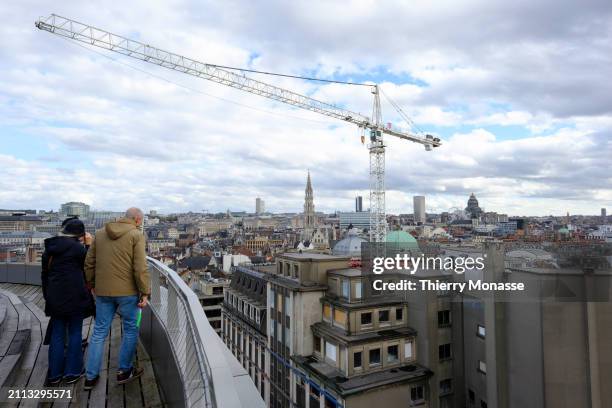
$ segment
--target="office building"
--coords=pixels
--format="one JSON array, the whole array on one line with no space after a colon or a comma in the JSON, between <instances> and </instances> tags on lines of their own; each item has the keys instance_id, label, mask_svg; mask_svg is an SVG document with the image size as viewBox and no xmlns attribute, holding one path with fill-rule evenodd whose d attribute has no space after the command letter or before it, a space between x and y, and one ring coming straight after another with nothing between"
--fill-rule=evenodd
<instances>
[{"instance_id":1,"label":"office building","mask_svg":"<svg viewBox=\"0 0 612 408\"><path fill-rule=\"evenodd\" d=\"M362 212L363 210L363 197L361 196L357 196L355 199L355 212Z\"/></svg>"},{"instance_id":2,"label":"office building","mask_svg":"<svg viewBox=\"0 0 612 408\"><path fill-rule=\"evenodd\" d=\"M221 336L222 324L222 305L224 297L224 293L230 285L230 280L222 278L213 278L208 272L196 282L194 291L198 297L207 318L212 327Z\"/></svg>"},{"instance_id":3,"label":"office building","mask_svg":"<svg viewBox=\"0 0 612 408\"><path fill-rule=\"evenodd\" d=\"M89 216L90 206L84 203L80 202L68 202L61 205L60 212L60 216L64 217L77 216L81 219L85 219Z\"/></svg>"},{"instance_id":4,"label":"office building","mask_svg":"<svg viewBox=\"0 0 612 408\"><path fill-rule=\"evenodd\" d=\"M425 196L414 196L413 199L414 216L414 220L416 224L423 224L426 222L425 201Z\"/></svg>"},{"instance_id":5,"label":"office building","mask_svg":"<svg viewBox=\"0 0 612 408\"><path fill-rule=\"evenodd\" d=\"M262 199L258 197L256 199L256 214L259 215L263 214L265 211L265 201Z\"/></svg>"},{"instance_id":6,"label":"office building","mask_svg":"<svg viewBox=\"0 0 612 408\"><path fill-rule=\"evenodd\" d=\"M343 230L347 229L351 225L356 229L360 231L369 230L370 226L370 211L363 211L361 212L338 212L340 228Z\"/></svg>"},{"instance_id":7,"label":"office building","mask_svg":"<svg viewBox=\"0 0 612 408\"><path fill-rule=\"evenodd\" d=\"M42 217L33 215L0 215L0 231L29 231L34 230L36 226L43 223Z\"/></svg>"}]
</instances>

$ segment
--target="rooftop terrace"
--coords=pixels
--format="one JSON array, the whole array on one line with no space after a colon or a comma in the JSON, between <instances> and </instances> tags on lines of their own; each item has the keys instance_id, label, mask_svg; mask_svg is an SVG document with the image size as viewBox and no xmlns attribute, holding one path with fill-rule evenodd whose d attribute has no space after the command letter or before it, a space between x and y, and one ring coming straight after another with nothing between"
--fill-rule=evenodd
<instances>
[{"instance_id":1,"label":"rooftop terrace","mask_svg":"<svg viewBox=\"0 0 612 408\"><path fill-rule=\"evenodd\" d=\"M121 332L120 317L115 317L107 343L100 381L92 391L83 391L83 380L70 387L73 392L73 400L45 403L44 406L119 407L147 407L164 406L241 408L246 407L263 407L264 403L247 373L222 342L208 321L195 293L171 270L156 260L149 259L152 288L151 305L143 310L137 354L137 364L145 369L145 373L139 380L123 385L116 384L115 376ZM40 285L40 265L26 264L0 264L0 387L5 393L8 388L41 388L46 377L48 347L42 344L48 321L43 312L44 302ZM36 406L41 400L16 400L1 406ZM82 336L89 336L94 321L85 319ZM6 397L0 394L0 401L5 401Z\"/></svg>"}]
</instances>

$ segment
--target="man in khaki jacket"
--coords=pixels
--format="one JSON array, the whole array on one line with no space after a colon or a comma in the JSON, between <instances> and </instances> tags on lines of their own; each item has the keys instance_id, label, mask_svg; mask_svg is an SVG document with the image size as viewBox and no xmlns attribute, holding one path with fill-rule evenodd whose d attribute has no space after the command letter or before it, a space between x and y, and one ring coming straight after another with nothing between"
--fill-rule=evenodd
<instances>
[{"instance_id":1,"label":"man in khaki jacket","mask_svg":"<svg viewBox=\"0 0 612 408\"><path fill-rule=\"evenodd\" d=\"M117 381L121 385L142 375L143 370L133 366L133 359L137 343L138 333L137 321L140 308L146 307L150 291L150 280L147 267L144 236L139 228L143 220L143 212L137 208L131 208L126 211L125 217L106 224L104 228L96 231L95 238L89 249L85 262L85 270L87 283L93 290L96 296L96 314L94 330L90 340L86 369L85 389L91 389L97 384L102 359L103 347L116 311L122 316L123 334L120 348Z\"/></svg>"}]
</instances>

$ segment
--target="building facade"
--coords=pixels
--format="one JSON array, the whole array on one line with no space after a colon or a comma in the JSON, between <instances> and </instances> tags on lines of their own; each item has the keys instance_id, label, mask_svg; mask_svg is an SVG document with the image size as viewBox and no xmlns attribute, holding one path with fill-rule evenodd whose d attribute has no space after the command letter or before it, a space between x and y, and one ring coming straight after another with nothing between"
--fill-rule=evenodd
<instances>
[{"instance_id":1,"label":"building facade","mask_svg":"<svg viewBox=\"0 0 612 408\"><path fill-rule=\"evenodd\" d=\"M413 199L414 216L414 220L416 224L424 224L426 221L425 200L425 196L414 196Z\"/></svg>"}]
</instances>

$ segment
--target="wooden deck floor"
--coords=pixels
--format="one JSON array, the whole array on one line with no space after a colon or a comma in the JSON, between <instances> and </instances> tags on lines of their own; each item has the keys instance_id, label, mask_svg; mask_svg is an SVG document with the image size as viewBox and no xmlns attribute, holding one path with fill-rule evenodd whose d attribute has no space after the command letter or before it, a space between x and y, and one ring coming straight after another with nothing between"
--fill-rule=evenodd
<instances>
[{"instance_id":1,"label":"wooden deck floor","mask_svg":"<svg viewBox=\"0 0 612 408\"><path fill-rule=\"evenodd\" d=\"M24 400L2 406L27 407L39 406L48 407L87 407L104 408L159 407L163 406L150 360L148 355L139 342L137 350L137 365L145 369L143 376L130 383L119 386L116 382L116 376L119 348L122 330L120 317L117 315L113 321L109 337L106 341L101 373L99 382L93 390L87 392L83 388L83 379L71 386L74 396L71 402L40 403ZM35 317L32 321L32 330L30 342L21 361L20 369L11 388L18 388L39 389L43 387L48 367L48 347L42 344L49 319L44 314L44 301L41 288L36 286L0 283L0 289L11 292L21 297L25 304ZM83 332L84 338L90 336L93 330L93 318L84 319ZM69 387L63 384L63 388Z\"/></svg>"}]
</instances>

